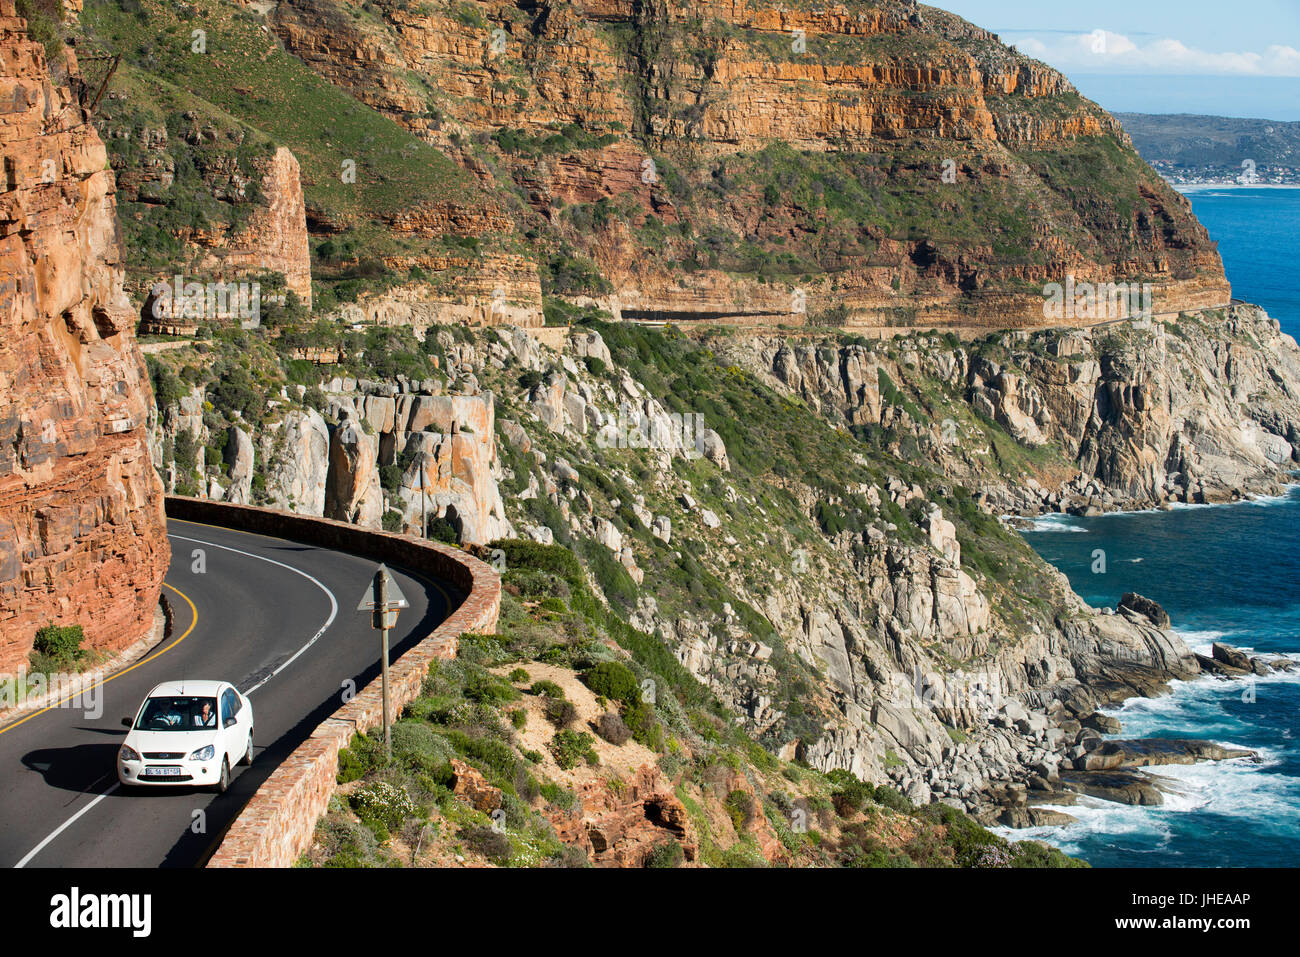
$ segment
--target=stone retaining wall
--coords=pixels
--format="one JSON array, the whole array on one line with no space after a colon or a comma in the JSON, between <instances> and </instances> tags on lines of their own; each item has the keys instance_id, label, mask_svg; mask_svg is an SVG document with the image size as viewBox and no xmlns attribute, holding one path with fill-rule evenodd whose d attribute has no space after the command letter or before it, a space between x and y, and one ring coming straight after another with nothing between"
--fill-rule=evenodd
<instances>
[{"instance_id":1,"label":"stone retaining wall","mask_svg":"<svg viewBox=\"0 0 1300 957\"><path fill-rule=\"evenodd\" d=\"M411 568L451 582L466 592L468 597L429 635L401 656L390 668L390 690L394 715L418 695L431 661L455 656L461 633L495 631L500 605L500 580L491 567L460 550L442 544L360 528L351 524L287 512L169 495L166 501L167 517L223 526L351 553ZM381 681L375 679L325 721L280 764L239 814L208 863L209 867L290 867L310 845L316 825L336 787L339 751L348 745L354 733L382 725Z\"/></svg>"}]
</instances>

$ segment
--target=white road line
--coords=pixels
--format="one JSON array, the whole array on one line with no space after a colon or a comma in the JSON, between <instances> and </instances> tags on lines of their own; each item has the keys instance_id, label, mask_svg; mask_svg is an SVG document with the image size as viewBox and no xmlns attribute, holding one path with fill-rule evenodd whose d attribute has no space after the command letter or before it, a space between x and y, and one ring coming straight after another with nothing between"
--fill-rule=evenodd
<instances>
[{"instance_id":1,"label":"white road line","mask_svg":"<svg viewBox=\"0 0 1300 957\"><path fill-rule=\"evenodd\" d=\"M338 606L336 598L332 591L310 574L283 562L231 547L210 542L169 533L167 537L220 549L263 561L289 570L307 579L319 587L331 601L331 611L327 619L317 632L288 659L272 672L244 693L249 696L280 673L319 640L337 616ZM118 790L121 783L115 782L110 788L101 793L47 836L14 866L16 870L22 868L64 831L104 799Z\"/></svg>"},{"instance_id":2,"label":"white road line","mask_svg":"<svg viewBox=\"0 0 1300 957\"><path fill-rule=\"evenodd\" d=\"M327 619L317 632L287 660L272 672L244 693L249 696L286 668L313 645L331 625L337 616L338 606L336 598L330 589L313 576L297 568L279 561L231 547L175 534L169 533L167 537L221 549L264 561L292 571L310 581L325 592L331 603L331 611Z\"/></svg>"},{"instance_id":3,"label":"white road line","mask_svg":"<svg viewBox=\"0 0 1300 957\"><path fill-rule=\"evenodd\" d=\"M27 863L65 830L105 798L118 790L121 784L115 782L109 789L103 792L79 811L69 818L65 822L52 832L24 857L14 865L15 870L24 868Z\"/></svg>"}]
</instances>

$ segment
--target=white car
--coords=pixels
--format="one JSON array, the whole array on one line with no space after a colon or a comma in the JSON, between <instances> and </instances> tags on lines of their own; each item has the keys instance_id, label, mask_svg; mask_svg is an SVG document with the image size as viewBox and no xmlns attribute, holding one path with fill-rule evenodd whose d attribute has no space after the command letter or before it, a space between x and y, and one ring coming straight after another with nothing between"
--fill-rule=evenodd
<instances>
[{"instance_id":1,"label":"white car","mask_svg":"<svg viewBox=\"0 0 1300 957\"><path fill-rule=\"evenodd\" d=\"M123 718L123 725L130 729L117 757L118 781L125 786L212 786L219 794L228 788L233 763L250 764L253 756L253 709L250 701L228 682L205 680L184 680L161 683L150 691L134 718Z\"/></svg>"}]
</instances>

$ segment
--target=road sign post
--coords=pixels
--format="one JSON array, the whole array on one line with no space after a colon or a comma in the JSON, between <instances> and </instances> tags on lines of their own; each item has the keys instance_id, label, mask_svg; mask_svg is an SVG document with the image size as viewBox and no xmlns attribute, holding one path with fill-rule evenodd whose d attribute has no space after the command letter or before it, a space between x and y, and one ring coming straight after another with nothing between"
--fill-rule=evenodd
<instances>
[{"instance_id":1,"label":"road sign post","mask_svg":"<svg viewBox=\"0 0 1300 957\"><path fill-rule=\"evenodd\" d=\"M371 586L363 596L357 607L357 611L370 611L372 615L372 626L381 632L381 664L382 674L383 724L386 756L391 760L391 736L389 674L389 629L395 626L399 610L410 606L385 565L381 564L376 571Z\"/></svg>"}]
</instances>

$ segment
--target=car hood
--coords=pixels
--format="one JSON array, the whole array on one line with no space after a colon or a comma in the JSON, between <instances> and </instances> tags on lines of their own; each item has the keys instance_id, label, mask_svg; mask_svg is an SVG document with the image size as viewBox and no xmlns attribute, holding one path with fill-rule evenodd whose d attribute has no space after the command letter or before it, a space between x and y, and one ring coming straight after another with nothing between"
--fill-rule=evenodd
<instances>
[{"instance_id":1,"label":"car hood","mask_svg":"<svg viewBox=\"0 0 1300 957\"><path fill-rule=\"evenodd\" d=\"M216 744L216 731L211 728L169 732L145 731L134 730L128 733L124 743L138 752L161 752L182 753L187 757L192 751L210 744Z\"/></svg>"}]
</instances>

